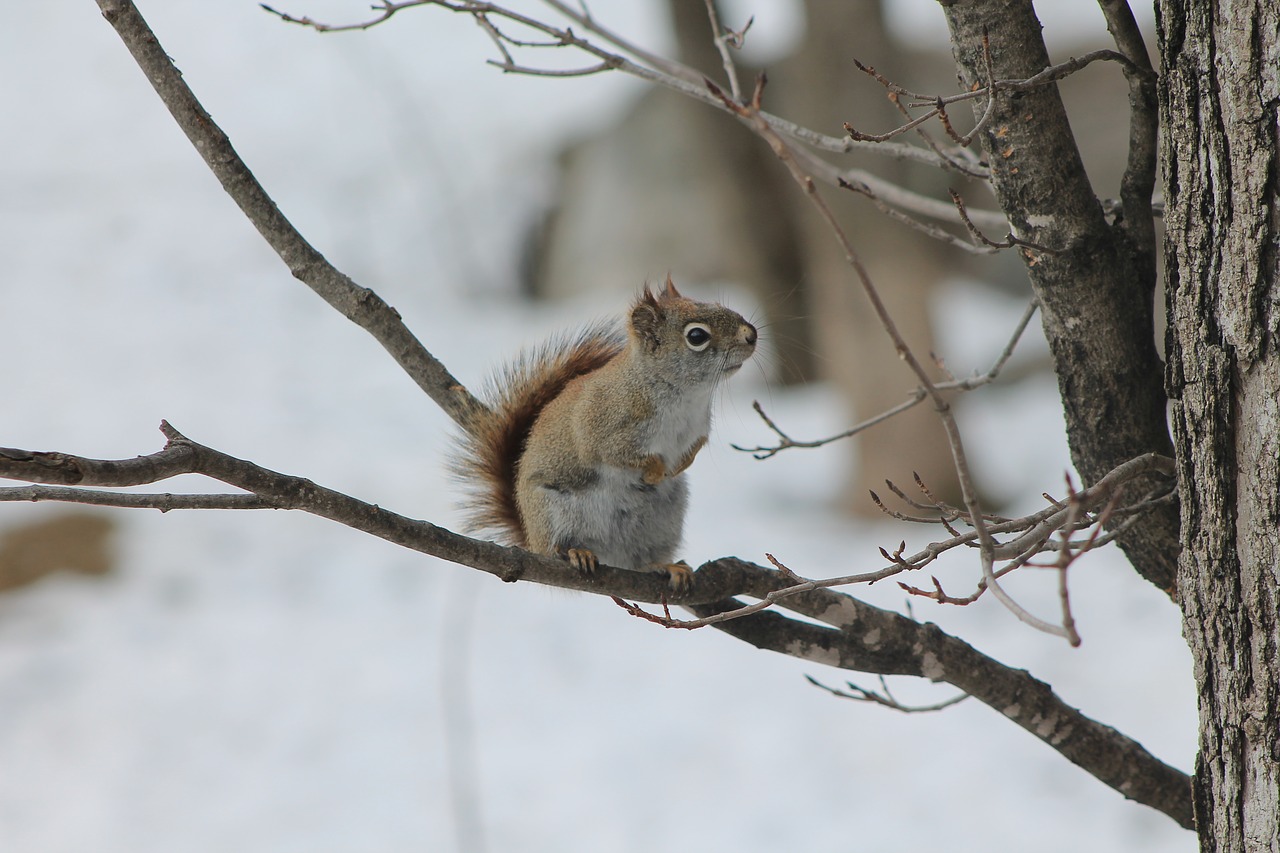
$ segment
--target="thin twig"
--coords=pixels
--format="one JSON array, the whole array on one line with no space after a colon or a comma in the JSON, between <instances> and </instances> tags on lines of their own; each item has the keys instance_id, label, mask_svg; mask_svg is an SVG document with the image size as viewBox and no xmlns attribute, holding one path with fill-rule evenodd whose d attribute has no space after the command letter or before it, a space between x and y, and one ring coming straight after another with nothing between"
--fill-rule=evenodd
<instances>
[{"instance_id":1,"label":"thin twig","mask_svg":"<svg viewBox=\"0 0 1280 853\"><path fill-rule=\"evenodd\" d=\"M730 445L736 450L751 454L758 460L768 459L789 448L817 448L850 437L914 407L927 398L927 392L918 385L905 401L861 422L846 430L822 439L807 441L793 439L785 432L766 414L758 401L753 401L753 407L769 429L778 437L778 444L770 446L745 447L736 444ZM1009 360L1038 307L1038 302L1032 298L1001 353L988 371L962 380L935 383L935 388L940 391L971 391L995 381Z\"/></svg>"},{"instance_id":2,"label":"thin twig","mask_svg":"<svg viewBox=\"0 0 1280 853\"><path fill-rule=\"evenodd\" d=\"M503 36L493 24L487 15L481 14L476 14L473 19L489 36L495 47L503 57L503 62L499 67L515 66L515 60L507 49Z\"/></svg>"},{"instance_id":3,"label":"thin twig","mask_svg":"<svg viewBox=\"0 0 1280 853\"><path fill-rule=\"evenodd\" d=\"M968 253L981 255L990 254L1009 247L987 242L986 247L961 239L945 229L923 222L887 204L864 183L851 183L842 176L838 178L838 186L865 196L885 215L932 238Z\"/></svg>"},{"instance_id":4,"label":"thin twig","mask_svg":"<svg viewBox=\"0 0 1280 853\"><path fill-rule=\"evenodd\" d=\"M956 207L962 221L973 238L982 244L997 250L1019 246L1025 247L1036 251L1055 254L1059 251L1018 237L1010 231L1005 240L998 242L993 241L980 231L970 218L963 199L958 192L953 189L948 189L949 194Z\"/></svg>"},{"instance_id":5,"label":"thin twig","mask_svg":"<svg viewBox=\"0 0 1280 853\"><path fill-rule=\"evenodd\" d=\"M397 12L405 8L421 5L417 0L409 2L393 3L380 0L372 5L371 9L382 10L376 17L352 24L342 25L326 24L305 16L296 17L277 10L263 2L259 4L262 9L278 17L284 22L304 26L320 32L337 32L359 30L363 31L387 21Z\"/></svg>"},{"instance_id":6,"label":"thin twig","mask_svg":"<svg viewBox=\"0 0 1280 853\"><path fill-rule=\"evenodd\" d=\"M715 0L704 0L712 32L713 41L721 57L722 63L732 96L736 101L741 101L742 96L737 69L731 53L731 46L740 48L742 35L750 25L750 20L741 33L735 33L723 29L720 22Z\"/></svg>"},{"instance_id":7,"label":"thin twig","mask_svg":"<svg viewBox=\"0 0 1280 853\"><path fill-rule=\"evenodd\" d=\"M704 75L693 68L650 51L610 29L586 12L585 8L579 12L560 0L541 0L544 4L575 23L585 32L594 33L605 41L668 77L683 81L694 86L699 85Z\"/></svg>"},{"instance_id":8,"label":"thin twig","mask_svg":"<svg viewBox=\"0 0 1280 853\"><path fill-rule=\"evenodd\" d=\"M496 60L486 60L487 64L497 67L507 73L513 73L530 76L561 78L589 76L613 70L617 67L609 62L602 62L598 64L574 69L543 69L511 64Z\"/></svg>"},{"instance_id":9,"label":"thin twig","mask_svg":"<svg viewBox=\"0 0 1280 853\"><path fill-rule=\"evenodd\" d=\"M850 692L827 686L806 673L805 678L809 683L826 691L837 697L874 704L904 713L923 713L943 710L969 698L971 694L963 693L941 702L925 705L906 705L900 702L893 696L883 675L879 677L882 689L879 693L859 686L851 682L845 682Z\"/></svg>"},{"instance_id":10,"label":"thin twig","mask_svg":"<svg viewBox=\"0 0 1280 853\"><path fill-rule=\"evenodd\" d=\"M414 0L393 5L396 11L413 6L436 6L456 13L503 18L549 36L549 43L518 42L502 34L508 45L523 44L530 47L574 47L597 57L607 68L596 65L565 73L499 60L489 62L505 72L544 76L578 76L616 70L675 91L716 108L730 112L720 100L711 96L701 82L705 75L695 69L657 55L612 32L590 16L556 0L542 0L546 4L579 26L583 32L593 33L638 61L603 49L568 28L561 28L492 3L452 2L445 0ZM864 150L902 160L912 160L947 170L987 177L990 171L973 163L959 170L951 160L921 147L889 142L876 144L822 134L778 117L762 112L760 116L779 132L816 149L837 153ZM954 211L944 203L907 190L860 170L841 170L832 164L811 171L823 181L834 186L838 177L867 185L885 202L920 215L955 222ZM386 21L391 15L383 14L359 24L337 26L321 24L310 19L290 16L268 9L283 19L327 32L364 29ZM1002 213L984 210L970 212L973 219L988 228L1000 228L1006 221Z\"/></svg>"},{"instance_id":11,"label":"thin twig","mask_svg":"<svg viewBox=\"0 0 1280 853\"><path fill-rule=\"evenodd\" d=\"M993 112L996 93L1024 91L1061 80L1098 61L1115 61L1127 71L1140 70L1139 66L1125 54L1110 50L1098 50L1047 68L1029 78L1018 80L996 80L993 73L989 39L983 37L983 59L987 74L987 85L977 85L965 92L946 96L918 93L904 88L886 78L873 68L854 60L858 68L881 83L896 99L905 98L910 99L901 109L913 107L930 107L928 111L882 134L872 134L856 130L846 123L845 130L853 140L881 143L895 138L918 128L932 118L938 118L948 136L962 148L966 148L988 123ZM970 132L961 136L951 124L946 108L953 104L980 98L987 100L981 116ZM1099 0L1105 4L1110 0Z\"/></svg>"}]
</instances>

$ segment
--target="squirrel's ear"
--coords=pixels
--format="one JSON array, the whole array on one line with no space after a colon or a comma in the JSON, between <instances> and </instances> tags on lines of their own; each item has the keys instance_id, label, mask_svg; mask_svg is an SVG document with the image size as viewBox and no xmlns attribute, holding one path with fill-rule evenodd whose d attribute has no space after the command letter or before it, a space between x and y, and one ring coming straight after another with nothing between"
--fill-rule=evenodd
<instances>
[{"instance_id":1,"label":"squirrel's ear","mask_svg":"<svg viewBox=\"0 0 1280 853\"><path fill-rule=\"evenodd\" d=\"M664 298L682 298L680 293L677 290L669 273L666 277Z\"/></svg>"},{"instance_id":2,"label":"squirrel's ear","mask_svg":"<svg viewBox=\"0 0 1280 853\"><path fill-rule=\"evenodd\" d=\"M636 338L650 351L656 351L660 341L660 333L662 313L657 300L646 286L644 293L634 306L631 313L630 322L631 329Z\"/></svg>"}]
</instances>

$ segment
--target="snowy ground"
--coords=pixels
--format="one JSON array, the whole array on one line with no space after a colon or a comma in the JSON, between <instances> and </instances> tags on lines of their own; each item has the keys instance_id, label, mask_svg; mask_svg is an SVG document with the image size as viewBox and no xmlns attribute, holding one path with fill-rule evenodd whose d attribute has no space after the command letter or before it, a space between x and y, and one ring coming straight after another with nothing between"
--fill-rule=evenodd
<instances>
[{"instance_id":1,"label":"snowy ground","mask_svg":"<svg viewBox=\"0 0 1280 853\"><path fill-rule=\"evenodd\" d=\"M118 513L120 571L103 581L58 575L0 598L0 851L312 851L583 850L1193 850L1194 839L1155 812L1130 804L976 701L913 718L832 698L803 682L806 673L838 686L847 674L760 652L712 631L672 632L635 620L600 598L503 584L300 514ZM442 471L447 422L370 340L290 278L198 161L92 3L49 0L16 11L0 32L0 362L5 378L0 444L122 458L158 449L161 417L199 441L419 517L456 525L452 488ZM287 214L337 265L390 300L432 350L469 383L527 341L618 307L609 301L531 310L504 296L519 220L547 185L546 155L556 138L608 115L634 86L615 79L552 81L505 77L481 64L487 45L475 25L436 11L408 12L372 33L323 37L274 22L249 1L144 3L162 42ZM1108 552L1077 567L1072 590L1085 646L1078 650L1024 628L994 603L917 612L1055 685L1068 702L1136 737L1163 759L1189 770L1194 752L1194 698L1176 610ZM744 374L725 397L714 444L695 465L688 558L774 553L808 575L838 574L875 563L876 547L902 537L897 527L850 523L827 509L840 467L816 452L754 463L726 446L765 438L748 405L760 396L799 434L837 427L823 389L783 394ZM1032 495L1058 484L1067 459L1049 382L965 410L971 444L1005 491ZM949 362L960 370L983 365L1001 345L987 330L1011 325L1019 309L967 290L953 309L973 312ZM610 3L591 8L651 44L663 43L658 22ZM1033 578L1014 589L1031 606L1051 612L1051 592ZM0 528L59 508L2 504ZM902 680L900 698L931 702L946 690ZM879 585L866 598L901 609L902 593ZM957 563L943 570L961 588L977 569ZM365 4L301 4L308 14Z\"/></svg>"}]
</instances>

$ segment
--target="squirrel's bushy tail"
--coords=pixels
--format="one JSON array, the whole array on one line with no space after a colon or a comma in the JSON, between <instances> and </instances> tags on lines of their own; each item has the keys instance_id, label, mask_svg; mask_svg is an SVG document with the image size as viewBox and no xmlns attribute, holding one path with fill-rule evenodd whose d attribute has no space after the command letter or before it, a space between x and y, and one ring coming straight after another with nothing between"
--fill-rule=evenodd
<instances>
[{"instance_id":1,"label":"squirrel's bushy tail","mask_svg":"<svg viewBox=\"0 0 1280 853\"><path fill-rule=\"evenodd\" d=\"M460 438L460 449L453 467L461 482L472 490L464 504L470 532L488 534L504 544L525 547L526 542L516 500L516 467L531 429L543 408L560 394L572 379L595 371L623 351L626 337L613 325L600 325L589 328L567 340L555 340L520 356L491 380L486 396L492 415L479 420L472 430Z\"/></svg>"}]
</instances>

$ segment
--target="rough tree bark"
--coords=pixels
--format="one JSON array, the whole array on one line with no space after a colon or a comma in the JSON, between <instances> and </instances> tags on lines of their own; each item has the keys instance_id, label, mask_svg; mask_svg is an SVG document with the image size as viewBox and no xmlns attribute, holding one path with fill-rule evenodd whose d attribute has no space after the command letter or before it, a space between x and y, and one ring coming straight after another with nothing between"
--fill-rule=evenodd
<instances>
[{"instance_id":1,"label":"rough tree bark","mask_svg":"<svg viewBox=\"0 0 1280 853\"><path fill-rule=\"evenodd\" d=\"M1277 200L1277 104L1280 99L1280 9L1269 0L1211 3L1201 0L1161 0L1159 10L1165 176L1169 310L1168 375L1182 505L1182 553L1178 572L1185 633L1194 657L1200 709L1199 753L1195 785L1196 817L1203 851L1280 851L1280 436L1280 367L1276 240L1280 237Z\"/></svg>"},{"instance_id":2,"label":"rough tree bark","mask_svg":"<svg viewBox=\"0 0 1280 853\"><path fill-rule=\"evenodd\" d=\"M1056 85L997 96L990 119L980 134L983 156L990 164L992 189L1018 237L1054 251L1023 250L1028 276L1041 305L1042 325L1051 349L1062 400L1073 464L1086 483L1122 460L1150 452L1172 455L1160 361L1155 347L1152 300L1155 284L1154 233L1150 226L1150 193L1155 174L1154 115L1146 114L1142 87L1131 100L1138 107L1130 144L1130 163L1122 187L1123 214L1110 224L1085 170ZM990 80L1026 80L1050 64L1032 0L941 0L952 36L953 51L964 87L984 86ZM1165 505L1148 514L1118 541L1138 573L1170 595L1174 594L1178 546L1178 509ZM975 108L981 114L987 105L980 101ZM1133 61L1147 64L1145 53Z\"/></svg>"}]
</instances>

